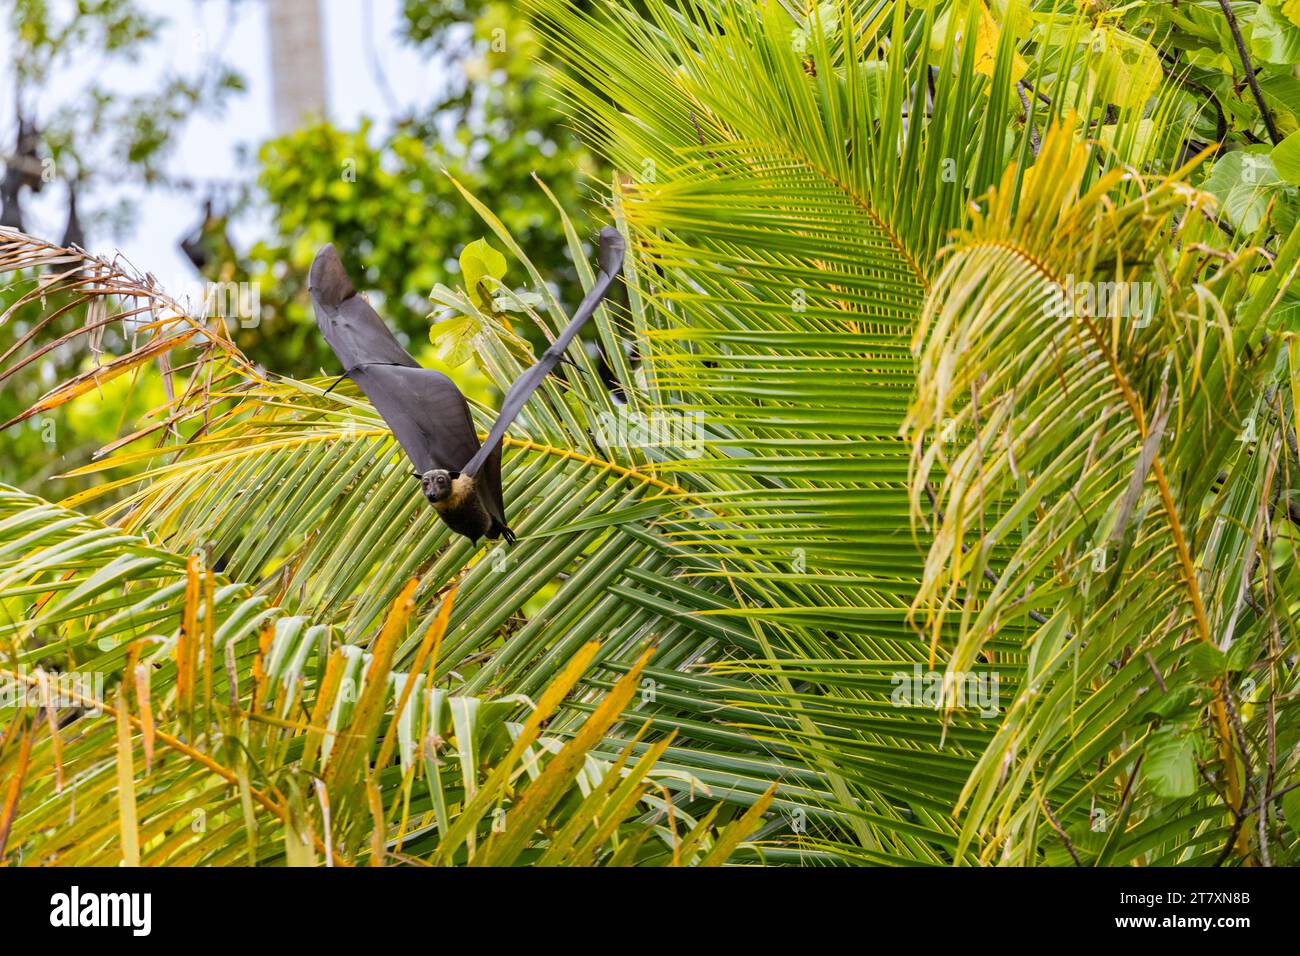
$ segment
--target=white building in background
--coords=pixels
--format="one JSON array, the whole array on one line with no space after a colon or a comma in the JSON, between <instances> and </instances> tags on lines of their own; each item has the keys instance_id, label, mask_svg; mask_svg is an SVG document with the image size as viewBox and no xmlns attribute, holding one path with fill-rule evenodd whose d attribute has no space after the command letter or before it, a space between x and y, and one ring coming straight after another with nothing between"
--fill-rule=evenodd
<instances>
[{"instance_id":1,"label":"white building in background","mask_svg":"<svg viewBox=\"0 0 1300 956\"><path fill-rule=\"evenodd\" d=\"M300 126L303 119L310 116L322 118L326 115L326 94L321 19L319 0L266 0L270 43L275 133L285 134Z\"/></svg>"}]
</instances>

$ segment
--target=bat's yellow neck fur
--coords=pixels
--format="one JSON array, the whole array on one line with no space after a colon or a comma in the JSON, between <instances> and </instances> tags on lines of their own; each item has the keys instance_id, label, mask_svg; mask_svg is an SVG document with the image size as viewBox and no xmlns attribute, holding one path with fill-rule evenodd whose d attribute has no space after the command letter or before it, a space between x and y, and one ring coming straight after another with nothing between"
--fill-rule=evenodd
<instances>
[{"instance_id":1,"label":"bat's yellow neck fur","mask_svg":"<svg viewBox=\"0 0 1300 956\"><path fill-rule=\"evenodd\" d=\"M452 481L450 494L444 500L434 503L434 507L441 513L447 510L459 510L467 501L473 490L473 478L465 475L460 475Z\"/></svg>"}]
</instances>

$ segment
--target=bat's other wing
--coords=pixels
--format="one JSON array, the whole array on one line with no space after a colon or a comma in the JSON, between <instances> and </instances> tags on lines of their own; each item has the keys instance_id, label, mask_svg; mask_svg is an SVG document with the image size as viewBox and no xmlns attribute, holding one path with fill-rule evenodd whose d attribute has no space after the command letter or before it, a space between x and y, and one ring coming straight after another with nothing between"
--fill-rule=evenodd
<instances>
[{"instance_id":1,"label":"bat's other wing","mask_svg":"<svg viewBox=\"0 0 1300 956\"><path fill-rule=\"evenodd\" d=\"M371 363L364 365L350 375L380 413L419 473L435 469L457 471L478 452L480 447L466 399L451 379L443 373L428 369Z\"/></svg>"},{"instance_id":2,"label":"bat's other wing","mask_svg":"<svg viewBox=\"0 0 1300 956\"><path fill-rule=\"evenodd\" d=\"M501 476L501 447L499 443L487 456L477 477L475 484L479 491L480 500L485 510L495 521L509 543L514 544L514 535L509 529L506 521Z\"/></svg>"},{"instance_id":3,"label":"bat's other wing","mask_svg":"<svg viewBox=\"0 0 1300 956\"><path fill-rule=\"evenodd\" d=\"M398 342L384 321L356 291L333 245L328 243L318 251L309 273L308 287L314 304L318 326L326 340L341 362L345 374L368 363L419 368L419 364Z\"/></svg>"},{"instance_id":4,"label":"bat's other wing","mask_svg":"<svg viewBox=\"0 0 1300 956\"><path fill-rule=\"evenodd\" d=\"M582 327L591 317L607 293L623 264L625 243L620 233L612 227L605 227L600 234L598 261L600 270L593 285L580 304L572 319L538 361L521 375L512 385L504 399L500 413L481 449L460 471L473 477L484 464L490 454L499 455L501 440L527 400L563 356L565 351Z\"/></svg>"}]
</instances>

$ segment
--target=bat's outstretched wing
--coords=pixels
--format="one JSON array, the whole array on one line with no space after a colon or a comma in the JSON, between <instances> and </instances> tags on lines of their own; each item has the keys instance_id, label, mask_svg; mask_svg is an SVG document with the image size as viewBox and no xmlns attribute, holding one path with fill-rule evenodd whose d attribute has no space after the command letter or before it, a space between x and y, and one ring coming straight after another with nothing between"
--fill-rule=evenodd
<instances>
[{"instance_id":1,"label":"bat's outstretched wing","mask_svg":"<svg viewBox=\"0 0 1300 956\"><path fill-rule=\"evenodd\" d=\"M460 471L474 477L492 455L496 458L498 473L501 440L527 400L564 355L565 351L583 325L588 321L607 293L623 264L625 242L619 232L611 227L605 227L600 234L598 261L600 270L593 285L580 304L572 319L538 361L521 375L512 385L503 402L502 407L485 443ZM494 484L499 498L499 478Z\"/></svg>"},{"instance_id":2,"label":"bat's outstretched wing","mask_svg":"<svg viewBox=\"0 0 1300 956\"><path fill-rule=\"evenodd\" d=\"M480 448L466 400L449 376L421 367L397 341L383 320L355 290L332 244L319 250L310 271L309 286L321 332L343 365L345 375L355 381L381 414L419 473L438 468L457 472Z\"/></svg>"},{"instance_id":3,"label":"bat's outstretched wing","mask_svg":"<svg viewBox=\"0 0 1300 956\"><path fill-rule=\"evenodd\" d=\"M310 269L308 286L315 308L318 325L327 342L338 357L346 374L359 367L370 364L392 365L419 368L419 364L398 342L384 321L355 290L343 265L332 244L327 244L319 250Z\"/></svg>"},{"instance_id":4,"label":"bat's outstretched wing","mask_svg":"<svg viewBox=\"0 0 1300 956\"><path fill-rule=\"evenodd\" d=\"M348 375L369 398L393 432L419 474L433 469L443 469L456 473L480 448L466 400L452 380L443 373L428 369L371 363L362 366Z\"/></svg>"}]
</instances>

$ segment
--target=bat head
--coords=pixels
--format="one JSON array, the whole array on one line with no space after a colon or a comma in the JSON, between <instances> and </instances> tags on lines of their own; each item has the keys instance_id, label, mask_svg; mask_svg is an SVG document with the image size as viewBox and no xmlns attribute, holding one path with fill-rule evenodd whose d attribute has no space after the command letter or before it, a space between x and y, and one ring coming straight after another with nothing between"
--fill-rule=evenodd
<instances>
[{"instance_id":1,"label":"bat head","mask_svg":"<svg viewBox=\"0 0 1300 956\"><path fill-rule=\"evenodd\" d=\"M430 503L436 503L446 500L452 493L454 480L459 477L458 473L449 471L445 469L433 469L420 476L422 492Z\"/></svg>"}]
</instances>

